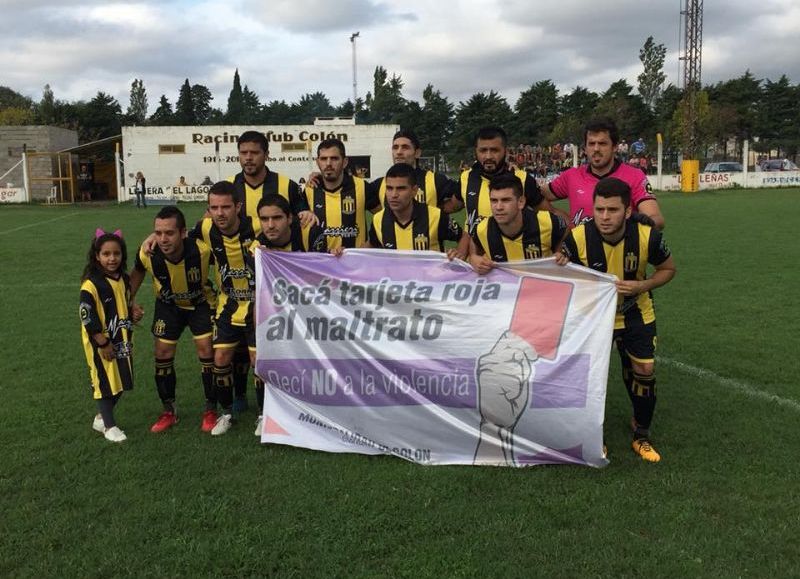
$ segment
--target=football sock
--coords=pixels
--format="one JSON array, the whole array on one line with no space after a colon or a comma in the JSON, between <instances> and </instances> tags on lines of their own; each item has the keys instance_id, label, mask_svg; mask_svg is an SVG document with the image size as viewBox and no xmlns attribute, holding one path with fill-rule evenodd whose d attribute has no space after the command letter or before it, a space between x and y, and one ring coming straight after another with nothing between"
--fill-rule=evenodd
<instances>
[{"instance_id":1,"label":"football sock","mask_svg":"<svg viewBox=\"0 0 800 579\"><path fill-rule=\"evenodd\" d=\"M216 394L217 400L222 408L224 414L231 414L232 410L233 396L233 368L231 364L223 367L220 367L215 364L213 368L214 381L216 389Z\"/></svg>"},{"instance_id":2,"label":"football sock","mask_svg":"<svg viewBox=\"0 0 800 579\"><path fill-rule=\"evenodd\" d=\"M201 380L203 387L205 398L205 410L214 410L217 404L216 399L216 390L213 378L214 377L213 370L214 367L213 358L199 358L201 366Z\"/></svg>"},{"instance_id":3,"label":"football sock","mask_svg":"<svg viewBox=\"0 0 800 579\"><path fill-rule=\"evenodd\" d=\"M155 359L155 382L158 394L166 411L175 412L175 407L176 377L174 369L174 357L161 359Z\"/></svg>"}]
</instances>

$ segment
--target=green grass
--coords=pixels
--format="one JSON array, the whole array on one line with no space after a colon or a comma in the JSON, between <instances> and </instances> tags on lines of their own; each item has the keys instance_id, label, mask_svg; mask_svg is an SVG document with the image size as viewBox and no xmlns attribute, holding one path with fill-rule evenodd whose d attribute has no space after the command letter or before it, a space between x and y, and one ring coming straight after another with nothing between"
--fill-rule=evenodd
<instances>
[{"instance_id":1,"label":"green grass","mask_svg":"<svg viewBox=\"0 0 800 579\"><path fill-rule=\"evenodd\" d=\"M394 458L328 454L281 446L259 446L252 432L253 410L227 435L215 440L199 431L202 396L190 339L181 340L178 362L181 423L165 436L147 432L160 409L152 381L149 325L137 332L137 388L122 399L117 415L130 440L119 447L106 442L89 428L93 411L79 337L77 298L80 272L94 227L121 228L134 247L149 229L153 212L126 207L0 207L2 406L0 425L0 577L191 576L362 577L784 577L800 575L799 435L800 365L794 356L800 324L800 247L794 225L800 221L800 190L737 190L693 195L661 194L660 203L667 220L666 236L679 268L675 281L656 292L659 332L659 400L653 436L665 459L658 465L643 464L628 450L629 404L612 361L605 432L612 462L605 470L559 466L515 470L465 467L423 467ZM190 221L201 214L200 204L185 207ZM753 392L772 394L794 402L781 404ZM152 312L152 294L142 289L143 304ZM699 378L691 367L714 373Z\"/></svg>"}]
</instances>

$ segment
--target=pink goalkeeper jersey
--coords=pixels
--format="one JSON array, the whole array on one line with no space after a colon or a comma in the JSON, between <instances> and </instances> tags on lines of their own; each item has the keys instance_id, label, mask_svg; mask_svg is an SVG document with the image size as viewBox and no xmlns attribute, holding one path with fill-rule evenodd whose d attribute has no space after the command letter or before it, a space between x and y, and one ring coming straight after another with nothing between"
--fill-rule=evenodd
<instances>
[{"instance_id":1,"label":"pink goalkeeper jersey","mask_svg":"<svg viewBox=\"0 0 800 579\"><path fill-rule=\"evenodd\" d=\"M555 196L561 199L568 198L570 207L570 217L573 224L577 225L593 216L593 198L594 188L600 178L592 173L588 164L575 168L571 168L558 175L549 185L550 189ZM646 175L639 169L616 160L611 172L602 177L614 177L627 183L631 189L631 202L634 212L642 201L655 198L651 191Z\"/></svg>"}]
</instances>

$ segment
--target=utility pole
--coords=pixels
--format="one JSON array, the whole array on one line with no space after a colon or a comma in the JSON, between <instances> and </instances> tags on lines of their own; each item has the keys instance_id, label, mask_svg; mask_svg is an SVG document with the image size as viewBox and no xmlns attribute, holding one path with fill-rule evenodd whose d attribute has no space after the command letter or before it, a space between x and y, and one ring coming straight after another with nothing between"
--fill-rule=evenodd
<instances>
[{"instance_id":1,"label":"utility pole","mask_svg":"<svg viewBox=\"0 0 800 579\"><path fill-rule=\"evenodd\" d=\"M699 163L697 159L699 146L697 97L701 84L702 29L703 25L703 0L686 0L685 9L681 13L684 18L684 55L680 57L684 64L683 84L685 101L686 105L684 119L684 138L682 176L682 191L696 191L699 186Z\"/></svg>"},{"instance_id":2,"label":"utility pole","mask_svg":"<svg viewBox=\"0 0 800 579\"><path fill-rule=\"evenodd\" d=\"M360 36L360 32L355 32L350 35L350 40L352 47L352 63L353 85L353 98L354 114L356 111L356 105L358 97L357 84L357 69L356 46L356 39Z\"/></svg>"}]
</instances>

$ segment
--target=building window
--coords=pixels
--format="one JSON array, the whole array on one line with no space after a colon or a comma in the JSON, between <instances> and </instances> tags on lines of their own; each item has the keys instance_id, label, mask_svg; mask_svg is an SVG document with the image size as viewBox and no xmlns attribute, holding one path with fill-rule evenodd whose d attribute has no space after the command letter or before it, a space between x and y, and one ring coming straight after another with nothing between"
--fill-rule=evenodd
<instances>
[{"instance_id":1,"label":"building window","mask_svg":"<svg viewBox=\"0 0 800 579\"><path fill-rule=\"evenodd\" d=\"M165 144L167 145L159 144L159 154L185 154L185 144Z\"/></svg>"}]
</instances>

